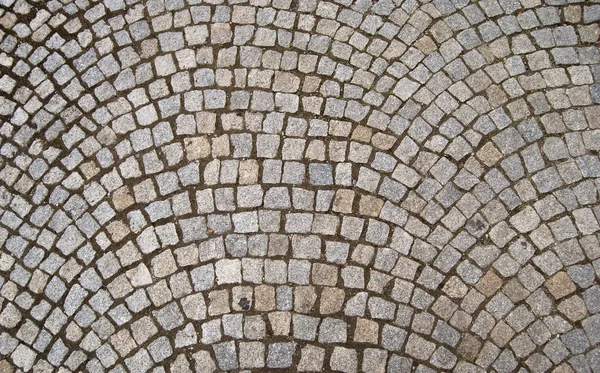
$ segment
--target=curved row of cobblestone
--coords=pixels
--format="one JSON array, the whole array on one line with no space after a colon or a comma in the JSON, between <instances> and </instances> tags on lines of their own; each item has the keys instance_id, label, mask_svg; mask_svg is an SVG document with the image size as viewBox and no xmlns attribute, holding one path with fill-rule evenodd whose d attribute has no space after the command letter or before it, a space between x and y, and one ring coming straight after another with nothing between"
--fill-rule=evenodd
<instances>
[{"instance_id":1,"label":"curved row of cobblestone","mask_svg":"<svg viewBox=\"0 0 600 373\"><path fill-rule=\"evenodd\" d=\"M535 0L333 1L301 0L158 0L48 1L0 0L0 28L0 371L189 372L288 370L293 371L390 372L416 371L577 372L600 370L600 290L596 275L600 253L600 104L599 4L589 1Z\"/></svg>"}]
</instances>

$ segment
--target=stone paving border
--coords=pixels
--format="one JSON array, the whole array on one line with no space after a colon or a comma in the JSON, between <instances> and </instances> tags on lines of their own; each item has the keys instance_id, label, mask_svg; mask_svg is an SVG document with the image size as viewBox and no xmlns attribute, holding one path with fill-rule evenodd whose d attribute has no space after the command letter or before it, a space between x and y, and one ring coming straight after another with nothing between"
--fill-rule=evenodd
<instances>
[{"instance_id":1,"label":"stone paving border","mask_svg":"<svg viewBox=\"0 0 600 373\"><path fill-rule=\"evenodd\" d=\"M226 371L373 372L600 372L600 261L600 49L600 3L595 0L379 0L93 0L0 0L0 372L207 372Z\"/></svg>"}]
</instances>

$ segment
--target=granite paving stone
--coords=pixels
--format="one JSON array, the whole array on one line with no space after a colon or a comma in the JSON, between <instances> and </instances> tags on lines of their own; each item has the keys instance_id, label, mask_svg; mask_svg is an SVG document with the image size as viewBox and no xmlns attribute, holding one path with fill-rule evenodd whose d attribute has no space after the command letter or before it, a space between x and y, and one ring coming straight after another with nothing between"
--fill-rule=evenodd
<instances>
[{"instance_id":1,"label":"granite paving stone","mask_svg":"<svg viewBox=\"0 0 600 373\"><path fill-rule=\"evenodd\" d=\"M71 1L0 0L0 372L214 372L218 371L363 372L594 372L600 370L600 289L597 278L600 254L600 27L600 6L593 1L484 0L480 1L221 0Z\"/></svg>"}]
</instances>

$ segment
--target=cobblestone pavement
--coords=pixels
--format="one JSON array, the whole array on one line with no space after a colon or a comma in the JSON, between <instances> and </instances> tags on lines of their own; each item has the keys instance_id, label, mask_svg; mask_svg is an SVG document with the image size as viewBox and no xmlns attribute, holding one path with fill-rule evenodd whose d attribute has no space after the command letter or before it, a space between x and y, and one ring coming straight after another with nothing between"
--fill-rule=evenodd
<instances>
[{"instance_id":1,"label":"cobblestone pavement","mask_svg":"<svg viewBox=\"0 0 600 373\"><path fill-rule=\"evenodd\" d=\"M600 202L600 49L600 2L573 0L329 0L48 0L0 0L0 372L168 372L263 371L410 372L600 372Z\"/></svg>"}]
</instances>

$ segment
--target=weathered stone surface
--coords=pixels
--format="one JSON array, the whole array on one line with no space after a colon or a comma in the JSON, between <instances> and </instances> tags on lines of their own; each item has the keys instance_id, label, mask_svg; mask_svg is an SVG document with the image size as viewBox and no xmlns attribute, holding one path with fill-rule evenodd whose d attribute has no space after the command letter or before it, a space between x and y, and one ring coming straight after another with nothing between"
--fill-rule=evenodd
<instances>
[{"instance_id":1,"label":"weathered stone surface","mask_svg":"<svg viewBox=\"0 0 600 373\"><path fill-rule=\"evenodd\" d=\"M217 0L36 2L0 0L0 300L0 371L178 372L259 371L423 372L436 371L596 371L600 360L599 343L600 173L600 5L590 1L487 0L481 1Z\"/></svg>"}]
</instances>

